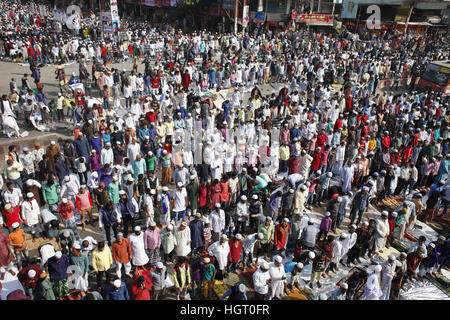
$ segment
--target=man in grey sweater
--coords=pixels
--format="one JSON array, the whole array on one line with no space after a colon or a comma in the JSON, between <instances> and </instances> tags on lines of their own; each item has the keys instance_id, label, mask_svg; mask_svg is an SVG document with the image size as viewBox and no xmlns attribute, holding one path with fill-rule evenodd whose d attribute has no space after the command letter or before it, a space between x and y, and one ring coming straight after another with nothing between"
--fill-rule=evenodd
<instances>
[{"instance_id":1,"label":"man in grey sweater","mask_svg":"<svg viewBox=\"0 0 450 320\"><path fill-rule=\"evenodd\" d=\"M165 281L167 274L167 270L165 266L164 266L162 262L157 262L156 264L156 268L154 271L150 272L149 276L152 278L152 281L154 292L153 300L158 300L159 295L165 295L166 290L166 286Z\"/></svg>"},{"instance_id":2,"label":"man in grey sweater","mask_svg":"<svg viewBox=\"0 0 450 320\"><path fill-rule=\"evenodd\" d=\"M300 238L302 245L305 249L312 250L313 250L314 247L316 242L317 235L319 231L320 230L316 227L315 227L313 222L312 221L308 221L308 225L303 231Z\"/></svg>"}]
</instances>

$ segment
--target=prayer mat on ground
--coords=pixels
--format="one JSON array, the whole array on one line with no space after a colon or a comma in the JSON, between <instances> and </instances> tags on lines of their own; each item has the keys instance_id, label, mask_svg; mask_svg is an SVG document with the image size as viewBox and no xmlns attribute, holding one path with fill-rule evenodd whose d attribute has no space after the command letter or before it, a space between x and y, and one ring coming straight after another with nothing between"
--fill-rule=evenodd
<instances>
[{"instance_id":1,"label":"prayer mat on ground","mask_svg":"<svg viewBox=\"0 0 450 320\"><path fill-rule=\"evenodd\" d=\"M218 297L221 298L225 293L228 289L228 288L224 283L223 281L215 280L213 288L213 290Z\"/></svg>"},{"instance_id":2,"label":"prayer mat on ground","mask_svg":"<svg viewBox=\"0 0 450 320\"><path fill-rule=\"evenodd\" d=\"M254 289L253 284L253 275L257 268L248 268L240 274L245 280L247 283L248 287Z\"/></svg>"},{"instance_id":3,"label":"prayer mat on ground","mask_svg":"<svg viewBox=\"0 0 450 320\"><path fill-rule=\"evenodd\" d=\"M308 295L305 292L301 291L297 290L299 289L295 289L289 293L290 294L286 296L287 300L311 300Z\"/></svg>"}]
</instances>

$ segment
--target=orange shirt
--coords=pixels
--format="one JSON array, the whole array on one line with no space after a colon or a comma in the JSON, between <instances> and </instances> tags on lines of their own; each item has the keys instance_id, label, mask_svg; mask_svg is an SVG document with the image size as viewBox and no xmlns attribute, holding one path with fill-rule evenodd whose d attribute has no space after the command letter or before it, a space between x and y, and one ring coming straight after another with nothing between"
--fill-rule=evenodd
<instances>
[{"instance_id":1,"label":"orange shirt","mask_svg":"<svg viewBox=\"0 0 450 320\"><path fill-rule=\"evenodd\" d=\"M11 232L9 235L9 239L14 245L18 245L23 244L23 246L21 247L14 247L14 251L19 251L23 250L27 247L27 243L25 238L25 234L23 230L21 229L19 229L15 232Z\"/></svg>"}]
</instances>

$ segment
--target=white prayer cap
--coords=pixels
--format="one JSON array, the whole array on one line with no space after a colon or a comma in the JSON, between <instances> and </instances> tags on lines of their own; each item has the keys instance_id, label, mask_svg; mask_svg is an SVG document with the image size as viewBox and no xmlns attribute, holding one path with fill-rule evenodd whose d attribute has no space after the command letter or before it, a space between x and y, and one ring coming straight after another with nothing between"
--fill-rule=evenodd
<instances>
[{"instance_id":1,"label":"white prayer cap","mask_svg":"<svg viewBox=\"0 0 450 320\"><path fill-rule=\"evenodd\" d=\"M262 262L260 267L263 269L268 270L269 268L269 264L265 261Z\"/></svg>"},{"instance_id":2,"label":"white prayer cap","mask_svg":"<svg viewBox=\"0 0 450 320\"><path fill-rule=\"evenodd\" d=\"M34 278L36 274L36 271L34 269L30 269L27 274L29 278Z\"/></svg>"},{"instance_id":3,"label":"white prayer cap","mask_svg":"<svg viewBox=\"0 0 450 320\"><path fill-rule=\"evenodd\" d=\"M235 236L237 240L241 240L243 238L241 234L239 233L238 232Z\"/></svg>"},{"instance_id":4,"label":"white prayer cap","mask_svg":"<svg viewBox=\"0 0 450 320\"><path fill-rule=\"evenodd\" d=\"M62 203L66 204L68 201L68 199L66 198L62 198Z\"/></svg>"},{"instance_id":5,"label":"white prayer cap","mask_svg":"<svg viewBox=\"0 0 450 320\"><path fill-rule=\"evenodd\" d=\"M396 212L392 212L392 217L397 217L398 215L398 213Z\"/></svg>"},{"instance_id":6,"label":"white prayer cap","mask_svg":"<svg viewBox=\"0 0 450 320\"><path fill-rule=\"evenodd\" d=\"M28 198L33 198L34 196L35 195L31 192L28 192L27 195Z\"/></svg>"},{"instance_id":7,"label":"white prayer cap","mask_svg":"<svg viewBox=\"0 0 450 320\"><path fill-rule=\"evenodd\" d=\"M374 182L371 180L369 180L368 183L371 187L372 186L374 185Z\"/></svg>"},{"instance_id":8,"label":"white prayer cap","mask_svg":"<svg viewBox=\"0 0 450 320\"><path fill-rule=\"evenodd\" d=\"M341 288L346 289L348 289L348 284L346 283L342 283L341 286Z\"/></svg>"},{"instance_id":9,"label":"white prayer cap","mask_svg":"<svg viewBox=\"0 0 450 320\"><path fill-rule=\"evenodd\" d=\"M55 141L51 141L51 145L55 145L57 143ZM81 134L81 133L80 132L80 134Z\"/></svg>"},{"instance_id":10,"label":"white prayer cap","mask_svg":"<svg viewBox=\"0 0 450 320\"><path fill-rule=\"evenodd\" d=\"M347 233L342 233L340 236L341 238L346 239L348 237Z\"/></svg>"},{"instance_id":11,"label":"white prayer cap","mask_svg":"<svg viewBox=\"0 0 450 320\"><path fill-rule=\"evenodd\" d=\"M163 263L161 262L157 262L156 264L156 268L161 269L164 267Z\"/></svg>"},{"instance_id":12,"label":"white prayer cap","mask_svg":"<svg viewBox=\"0 0 450 320\"><path fill-rule=\"evenodd\" d=\"M376 265L374 268L374 272L376 273L380 273L382 269L382 266L380 265Z\"/></svg>"},{"instance_id":13,"label":"white prayer cap","mask_svg":"<svg viewBox=\"0 0 450 320\"><path fill-rule=\"evenodd\" d=\"M169 191L169 188L166 186L165 186L161 189L165 192Z\"/></svg>"},{"instance_id":14,"label":"white prayer cap","mask_svg":"<svg viewBox=\"0 0 450 320\"><path fill-rule=\"evenodd\" d=\"M326 213L325 211L325 216L328 217L332 214L328 211Z\"/></svg>"},{"instance_id":15,"label":"white prayer cap","mask_svg":"<svg viewBox=\"0 0 450 320\"><path fill-rule=\"evenodd\" d=\"M288 218L284 218L283 221L285 222L289 222L289 219Z\"/></svg>"},{"instance_id":16,"label":"white prayer cap","mask_svg":"<svg viewBox=\"0 0 450 320\"><path fill-rule=\"evenodd\" d=\"M278 255L274 257L274 261L280 263L282 262L282 257Z\"/></svg>"},{"instance_id":17,"label":"white prayer cap","mask_svg":"<svg viewBox=\"0 0 450 320\"><path fill-rule=\"evenodd\" d=\"M264 234L260 232L260 234L259 232L257 236L259 240L262 240L264 238Z\"/></svg>"},{"instance_id":18,"label":"white prayer cap","mask_svg":"<svg viewBox=\"0 0 450 320\"><path fill-rule=\"evenodd\" d=\"M187 226L187 222L185 221L184 220L181 224L181 225L186 227Z\"/></svg>"},{"instance_id":19,"label":"white prayer cap","mask_svg":"<svg viewBox=\"0 0 450 320\"><path fill-rule=\"evenodd\" d=\"M134 229L134 231L141 231L141 227L140 226L136 226Z\"/></svg>"},{"instance_id":20,"label":"white prayer cap","mask_svg":"<svg viewBox=\"0 0 450 320\"><path fill-rule=\"evenodd\" d=\"M307 189L306 185L303 185L299 188L304 191Z\"/></svg>"},{"instance_id":21,"label":"white prayer cap","mask_svg":"<svg viewBox=\"0 0 450 320\"><path fill-rule=\"evenodd\" d=\"M216 208L220 208L221 207L220 203L216 203L215 206Z\"/></svg>"},{"instance_id":22,"label":"white prayer cap","mask_svg":"<svg viewBox=\"0 0 450 320\"><path fill-rule=\"evenodd\" d=\"M88 120L88 123L92 123L92 120Z\"/></svg>"},{"instance_id":23,"label":"white prayer cap","mask_svg":"<svg viewBox=\"0 0 450 320\"><path fill-rule=\"evenodd\" d=\"M368 221L364 221L363 224L364 225L368 226L369 224L369 222Z\"/></svg>"},{"instance_id":24,"label":"white prayer cap","mask_svg":"<svg viewBox=\"0 0 450 320\"><path fill-rule=\"evenodd\" d=\"M79 243L77 241L73 246L73 248L77 250L81 250L81 247Z\"/></svg>"},{"instance_id":25,"label":"white prayer cap","mask_svg":"<svg viewBox=\"0 0 450 320\"><path fill-rule=\"evenodd\" d=\"M95 170L92 174L93 177L97 178L98 176L98 174Z\"/></svg>"},{"instance_id":26,"label":"white prayer cap","mask_svg":"<svg viewBox=\"0 0 450 320\"><path fill-rule=\"evenodd\" d=\"M323 293L319 295L319 300L328 300L328 298L326 294L324 293Z\"/></svg>"},{"instance_id":27,"label":"white prayer cap","mask_svg":"<svg viewBox=\"0 0 450 320\"><path fill-rule=\"evenodd\" d=\"M327 177L331 177L334 175L330 172L328 172L327 175Z\"/></svg>"},{"instance_id":28,"label":"white prayer cap","mask_svg":"<svg viewBox=\"0 0 450 320\"><path fill-rule=\"evenodd\" d=\"M312 251L311 250L308 254L308 255L310 259L314 259L315 257L315 253Z\"/></svg>"},{"instance_id":29,"label":"white prayer cap","mask_svg":"<svg viewBox=\"0 0 450 320\"><path fill-rule=\"evenodd\" d=\"M119 193L119 195L124 195L127 193L123 190L120 190Z\"/></svg>"},{"instance_id":30,"label":"white prayer cap","mask_svg":"<svg viewBox=\"0 0 450 320\"><path fill-rule=\"evenodd\" d=\"M135 180L131 177L130 176L127 180L127 181L132 182Z\"/></svg>"},{"instance_id":31,"label":"white prayer cap","mask_svg":"<svg viewBox=\"0 0 450 320\"><path fill-rule=\"evenodd\" d=\"M389 215L388 211L384 210L383 210L381 214L383 215L381 216L388 216Z\"/></svg>"},{"instance_id":32,"label":"white prayer cap","mask_svg":"<svg viewBox=\"0 0 450 320\"><path fill-rule=\"evenodd\" d=\"M120 288L122 283L121 280L117 279L113 282L114 286L114 287L119 288Z\"/></svg>"},{"instance_id":33,"label":"white prayer cap","mask_svg":"<svg viewBox=\"0 0 450 320\"><path fill-rule=\"evenodd\" d=\"M356 224L352 224L351 227L355 229L357 228Z\"/></svg>"},{"instance_id":34,"label":"white prayer cap","mask_svg":"<svg viewBox=\"0 0 450 320\"><path fill-rule=\"evenodd\" d=\"M224 239L228 239L227 235L226 234L222 234L221 238Z\"/></svg>"},{"instance_id":35,"label":"white prayer cap","mask_svg":"<svg viewBox=\"0 0 450 320\"><path fill-rule=\"evenodd\" d=\"M65 176L64 180L67 182L71 179L70 178L69 176Z\"/></svg>"},{"instance_id":36,"label":"white prayer cap","mask_svg":"<svg viewBox=\"0 0 450 320\"><path fill-rule=\"evenodd\" d=\"M298 269L302 269L304 267L303 263L297 263L296 266Z\"/></svg>"},{"instance_id":37,"label":"white prayer cap","mask_svg":"<svg viewBox=\"0 0 450 320\"><path fill-rule=\"evenodd\" d=\"M247 199L248 198L244 195L242 195L241 198L242 201L246 201Z\"/></svg>"},{"instance_id":38,"label":"white prayer cap","mask_svg":"<svg viewBox=\"0 0 450 320\"><path fill-rule=\"evenodd\" d=\"M192 180L194 180L196 177L196 175L191 175L190 178Z\"/></svg>"},{"instance_id":39,"label":"white prayer cap","mask_svg":"<svg viewBox=\"0 0 450 320\"><path fill-rule=\"evenodd\" d=\"M156 194L156 190L155 189L151 189L150 192L151 195L155 195Z\"/></svg>"},{"instance_id":40,"label":"white prayer cap","mask_svg":"<svg viewBox=\"0 0 450 320\"><path fill-rule=\"evenodd\" d=\"M290 194L294 193L295 190L291 188L290 190L289 188L289 193L292 193Z\"/></svg>"},{"instance_id":41,"label":"white prayer cap","mask_svg":"<svg viewBox=\"0 0 450 320\"><path fill-rule=\"evenodd\" d=\"M29 148L28 147L24 147L23 150L24 152L29 151Z\"/></svg>"},{"instance_id":42,"label":"white prayer cap","mask_svg":"<svg viewBox=\"0 0 450 320\"><path fill-rule=\"evenodd\" d=\"M60 259L62 256L62 252L60 251L56 251L55 253L55 257L58 259Z\"/></svg>"},{"instance_id":43,"label":"white prayer cap","mask_svg":"<svg viewBox=\"0 0 450 320\"><path fill-rule=\"evenodd\" d=\"M163 154L167 154L167 150L163 150L162 154L163 152Z\"/></svg>"},{"instance_id":44,"label":"white prayer cap","mask_svg":"<svg viewBox=\"0 0 450 320\"><path fill-rule=\"evenodd\" d=\"M157 224L153 221L152 220L149 224L150 227L155 227L156 225Z\"/></svg>"},{"instance_id":45,"label":"white prayer cap","mask_svg":"<svg viewBox=\"0 0 450 320\"><path fill-rule=\"evenodd\" d=\"M241 283L242 284L239 284L238 288L241 293L244 293L246 289L246 286L245 285Z\"/></svg>"},{"instance_id":46,"label":"white prayer cap","mask_svg":"<svg viewBox=\"0 0 450 320\"><path fill-rule=\"evenodd\" d=\"M173 230L173 225L169 224L167 227L168 230L171 231Z\"/></svg>"},{"instance_id":47,"label":"white prayer cap","mask_svg":"<svg viewBox=\"0 0 450 320\"><path fill-rule=\"evenodd\" d=\"M254 194L252 197L253 200L258 200L258 195Z\"/></svg>"},{"instance_id":48,"label":"white prayer cap","mask_svg":"<svg viewBox=\"0 0 450 320\"><path fill-rule=\"evenodd\" d=\"M16 222L12 224L12 228L15 229L19 227L20 225L20 223Z\"/></svg>"},{"instance_id":49,"label":"white prayer cap","mask_svg":"<svg viewBox=\"0 0 450 320\"><path fill-rule=\"evenodd\" d=\"M366 186L365 186L361 189L364 191L369 191L369 188Z\"/></svg>"},{"instance_id":50,"label":"white prayer cap","mask_svg":"<svg viewBox=\"0 0 450 320\"><path fill-rule=\"evenodd\" d=\"M391 254L388 256L389 260L393 261L397 259L396 258L393 254Z\"/></svg>"},{"instance_id":51,"label":"white prayer cap","mask_svg":"<svg viewBox=\"0 0 450 320\"><path fill-rule=\"evenodd\" d=\"M244 168L243 167L242 172L246 172L247 170L248 169Z\"/></svg>"}]
</instances>

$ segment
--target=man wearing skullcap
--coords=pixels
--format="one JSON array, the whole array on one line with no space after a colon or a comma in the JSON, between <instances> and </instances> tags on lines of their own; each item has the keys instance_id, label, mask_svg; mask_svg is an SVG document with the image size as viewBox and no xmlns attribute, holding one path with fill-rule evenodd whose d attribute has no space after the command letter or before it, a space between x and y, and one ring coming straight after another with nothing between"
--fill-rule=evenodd
<instances>
[{"instance_id":1,"label":"man wearing skullcap","mask_svg":"<svg viewBox=\"0 0 450 320\"><path fill-rule=\"evenodd\" d=\"M255 291L255 300L265 300L268 294L269 290L269 286L272 282L271 276L269 272L269 264L265 261L263 261L259 268L254 273L252 277Z\"/></svg>"},{"instance_id":2,"label":"man wearing skullcap","mask_svg":"<svg viewBox=\"0 0 450 320\"><path fill-rule=\"evenodd\" d=\"M289 218L283 218L282 222L276 225L274 231L274 244L276 252L280 254L283 257L285 257L285 249L287 240L287 236L290 230Z\"/></svg>"},{"instance_id":3,"label":"man wearing skullcap","mask_svg":"<svg viewBox=\"0 0 450 320\"><path fill-rule=\"evenodd\" d=\"M21 208L21 212L23 219L23 223L26 228L31 233L34 243L39 235L40 235L41 229L42 218L40 214L40 209L38 204L32 192L26 193L26 200L22 202Z\"/></svg>"},{"instance_id":4,"label":"man wearing skullcap","mask_svg":"<svg viewBox=\"0 0 450 320\"><path fill-rule=\"evenodd\" d=\"M242 247L242 242L243 236L239 233L238 233L231 237L229 241L230 252L228 270L226 271L230 272L228 273L236 271L238 263L241 261Z\"/></svg>"},{"instance_id":5,"label":"man wearing skullcap","mask_svg":"<svg viewBox=\"0 0 450 320\"><path fill-rule=\"evenodd\" d=\"M374 238L374 252L376 255L379 251L381 253L382 251L385 247L387 239L389 235L389 233L388 212L387 211L383 211L380 217L376 220Z\"/></svg>"},{"instance_id":6,"label":"man wearing skullcap","mask_svg":"<svg viewBox=\"0 0 450 320\"><path fill-rule=\"evenodd\" d=\"M389 259L382 263L382 269L380 274L381 282L381 289L383 293L382 297L379 299L384 300L389 300L392 281L393 278L395 274L396 266L397 268L396 258L393 254L389 254L388 258Z\"/></svg>"},{"instance_id":7,"label":"man wearing skullcap","mask_svg":"<svg viewBox=\"0 0 450 320\"><path fill-rule=\"evenodd\" d=\"M341 283L339 287L332 291L331 295L329 296L328 300L346 300L347 291L348 287L348 284L344 282L345 283Z\"/></svg>"},{"instance_id":8,"label":"man wearing skullcap","mask_svg":"<svg viewBox=\"0 0 450 320\"><path fill-rule=\"evenodd\" d=\"M355 263L355 259L358 263L361 263L360 257L361 258L363 253L363 249L368 246L368 242L370 238L370 235L368 229L369 223L365 220L362 225L356 229L355 234L356 232L356 241L353 247L349 249L347 256L347 265L349 265Z\"/></svg>"},{"instance_id":9,"label":"man wearing skullcap","mask_svg":"<svg viewBox=\"0 0 450 320\"><path fill-rule=\"evenodd\" d=\"M204 259L203 257L203 262L200 266L201 273L202 277L203 297L205 299L207 299L210 292L213 290L215 277L216 275L216 269L214 265L210 263L210 259L209 257L205 257Z\"/></svg>"},{"instance_id":10,"label":"man wearing skullcap","mask_svg":"<svg viewBox=\"0 0 450 320\"><path fill-rule=\"evenodd\" d=\"M69 293L67 278L68 278L67 269L69 265L69 260L67 255L62 253L61 251L57 251L54 256L49 258L47 261L47 266L51 281L54 283L55 290L55 294L57 298L61 298Z\"/></svg>"},{"instance_id":11,"label":"man wearing skullcap","mask_svg":"<svg viewBox=\"0 0 450 320\"><path fill-rule=\"evenodd\" d=\"M243 283L237 284L229 288L227 292L226 292L222 295L221 300L225 300L228 296L228 299L226 300L233 301L248 300L246 293L246 287Z\"/></svg>"},{"instance_id":12,"label":"man wearing skullcap","mask_svg":"<svg viewBox=\"0 0 450 320\"><path fill-rule=\"evenodd\" d=\"M272 281L271 286L271 294L269 300L273 300L271 299L275 297L278 299L281 299L281 296L284 292L284 283L286 278L286 274L282 262L282 257L278 255L277 255L273 258L274 262L269 265L269 273L271 277Z\"/></svg>"},{"instance_id":13,"label":"man wearing skullcap","mask_svg":"<svg viewBox=\"0 0 450 320\"><path fill-rule=\"evenodd\" d=\"M132 262L133 266L138 266L140 267L146 265L149 261L148 255L146 254L145 247L144 234L141 230L141 226L135 226L134 229L134 233L129 236L128 238L130 245L132 249Z\"/></svg>"},{"instance_id":14,"label":"man wearing skullcap","mask_svg":"<svg viewBox=\"0 0 450 320\"><path fill-rule=\"evenodd\" d=\"M122 274L121 270L123 265L125 270L125 274L131 278L132 276L130 272L131 270L132 250L130 245L129 240L123 237L123 233L119 232L116 236L116 240L112 244L111 248L113 260L116 265L116 274L119 279L121 279Z\"/></svg>"},{"instance_id":15,"label":"man wearing skullcap","mask_svg":"<svg viewBox=\"0 0 450 320\"><path fill-rule=\"evenodd\" d=\"M381 265L376 265L373 270L368 277L364 290L364 291L360 299L361 300L379 300L383 293L380 288L380 273L382 269Z\"/></svg>"},{"instance_id":16,"label":"man wearing skullcap","mask_svg":"<svg viewBox=\"0 0 450 320\"><path fill-rule=\"evenodd\" d=\"M199 212L194 214L194 218L189 224L192 242L191 245L193 252L196 252L203 247L204 247L204 237L203 233L204 225L202 221L202 216Z\"/></svg>"},{"instance_id":17,"label":"man wearing skullcap","mask_svg":"<svg viewBox=\"0 0 450 320\"><path fill-rule=\"evenodd\" d=\"M106 294L105 300L130 300L128 290L124 282L123 282L119 279L115 279L112 285L110 284L107 289Z\"/></svg>"},{"instance_id":18,"label":"man wearing skullcap","mask_svg":"<svg viewBox=\"0 0 450 320\"><path fill-rule=\"evenodd\" d=\"M275 229L274 225L271 218L267 216L265 221L259 225L258 229L258 233L262 233L264 237L260 240L261 248L257 251L259 251L258 256L260 253L264 254L264 259L268 261L268 255L272 253L273 242Z\"/></svg>"},{"instance_id":19,"label":"man wearing skullcap","mask_svg":"<svg viewBox=\"0 0 450 320\"><path fill-rule=\"evenodd\" d=\"M227 276L226 273L226 267L228 263L228 257L230 253L230 248L228 239L226 235L222 234L219 241L214 242L209 246L208 251L210 255L215 257L214 265L219 272L216 274L217 280L223 280L223 278Z\"/></svg>"},{"instance_id":20,"label":"man wearing skullcap","mask_svg":"<svg viewBox=\"0 0 450 320\"><path fill-rule=\"evenodd\" d=\"M367 187L363 187L362 189L355 193L355 195L352 202L351 217L351 224L354 224L357 217L358 217L358 222L357 220L356 224L360 224L361 221L364 213L368 206L369 202L369 191Z\"/></svg>"},{"instance_id":21,"label":"man wearing skullcap","mask_svg":"<svg viewBox=\"0 0 450 320\"><path fill-rule=\"evenodd\" d=\"M28 265L20 270L17 275L18 278L20 282L25 290L26 294L32 299L30 300L36 300L36 286L37 286L40 275L43 271L38 265Z\"/></svg>"},{"instance_id":22,"label":"man wearing skullcap","mask_svg":"<svg viewBox=\"0 0 450 320\"><path fill-rule=\"evenodd\" d=\"M167 267L161 262L157 262L155 266L155 269L149 273L149 277L153 278L152 279L153 297L154 300L158 300L159 295L165 295L166 289L166 285L165 281L167 276Z\"/></svg>"}]
</instances>

